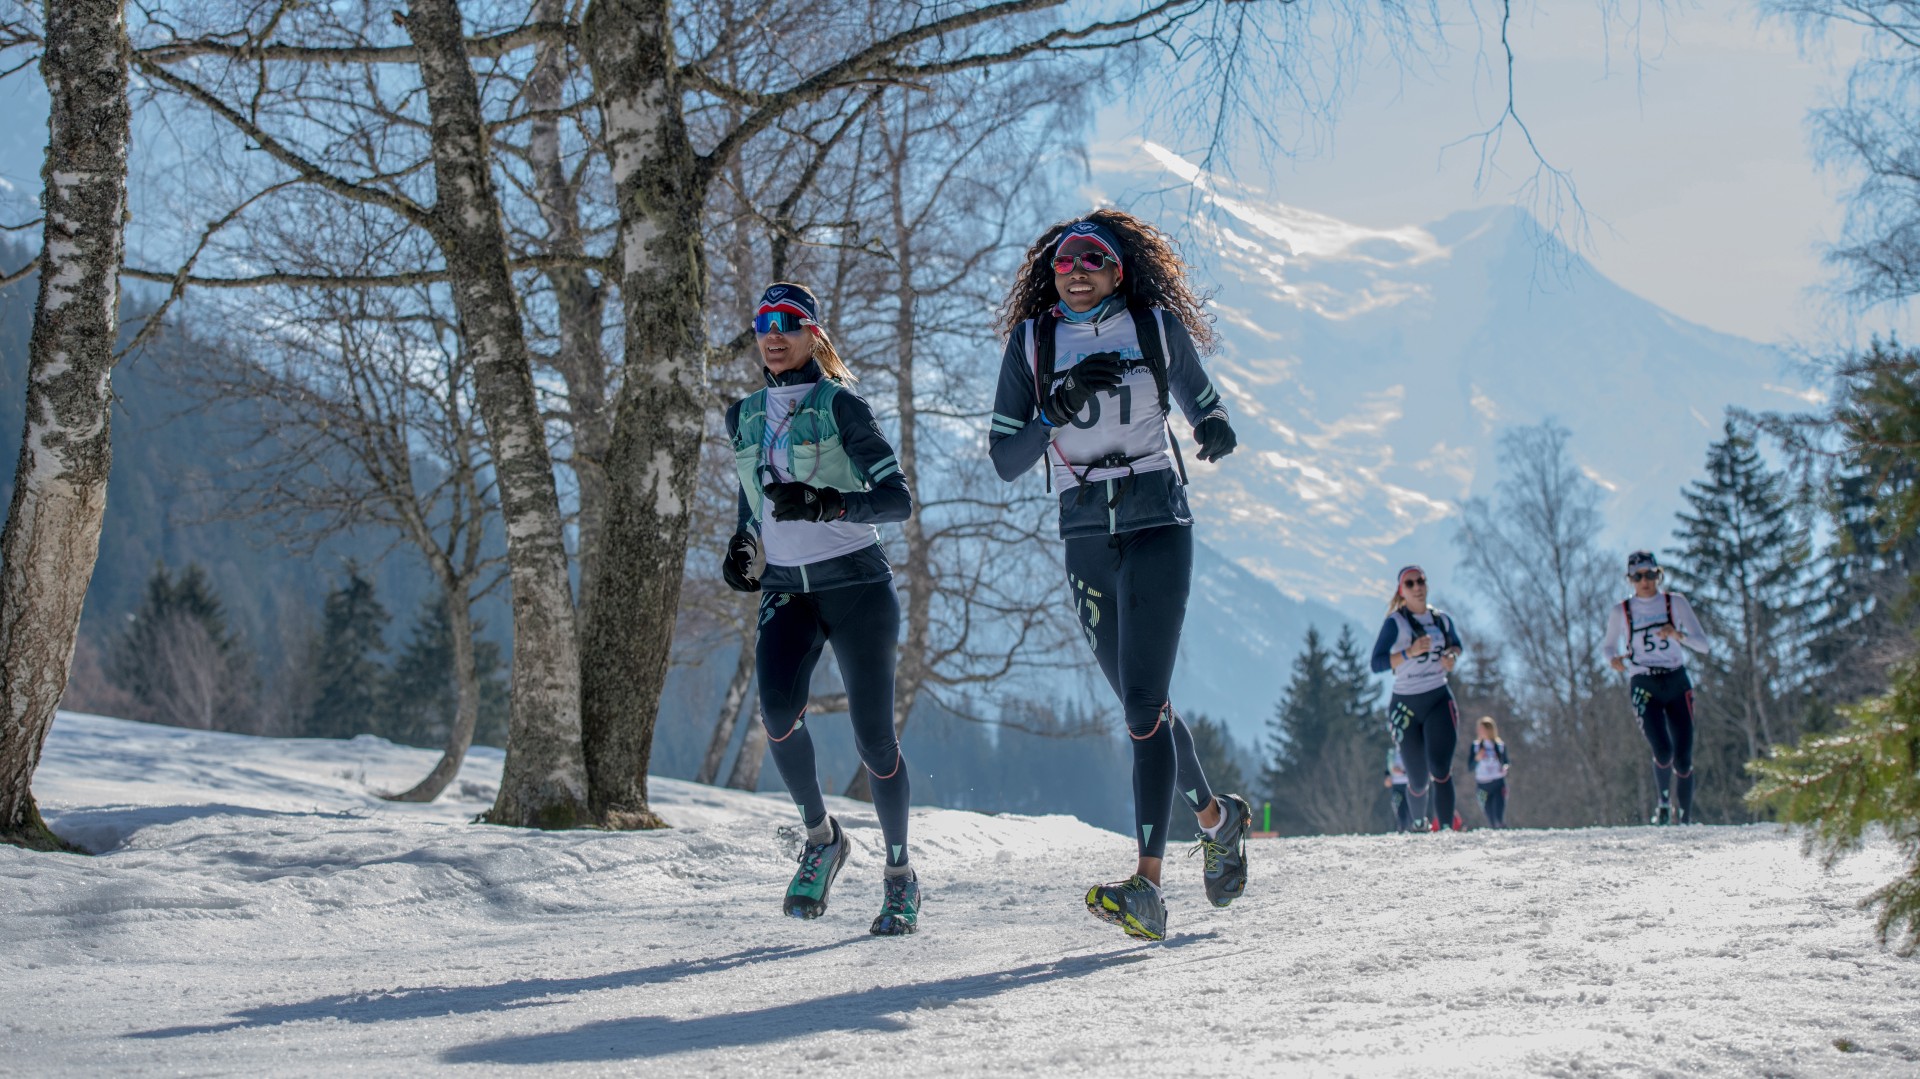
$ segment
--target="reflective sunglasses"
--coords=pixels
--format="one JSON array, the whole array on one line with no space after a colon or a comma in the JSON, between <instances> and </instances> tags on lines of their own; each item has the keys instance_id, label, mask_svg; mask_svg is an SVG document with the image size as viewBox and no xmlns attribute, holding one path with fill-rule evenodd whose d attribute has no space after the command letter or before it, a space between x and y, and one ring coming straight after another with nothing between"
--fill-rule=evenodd
<instances>
[{"instance_id":1,"label":"reflective sunglasses","mask_svg":"<svg viewBox=\"0 0 1920 1079\"><path fill-rule=\"evenodd\" d=\"M755 315L753 322L753 327L756 334L761 335L776 331L785 334L794 334L804 324L802 316L788 311L768 311Z\"/></svg>"},{"instance_id":2,"label":"reflective sunglasses","mask_svg":"<svg viewBox=\"0 0 1920 1079\"><path fill-rule=\"evenodd\" d=\"M1629 580L1636 583L1643 581L1656 580L1660 578L1662 572L1658 569L1647 571L1634 571L1627 574Z\"/></svg>"},{"instance_id":3,"label":"reflective sunglasses","mask_svg":"<svg viewBox=\"0 0 1920 1079\"><path fill-rule=\"evenodd\" d=\"M1077 266L1091 272L1097 272L1118 261L1111 256L1102 252L1095 251L1077 254L1057 255L1052 259L1052 267L1055 274L1064 276L1073 272Z\"/></svg>"},{"instance_id":4,"label":"reflective sunglasses","mask_svg":"<svg viewBox=\"0 0 1920 1079\"><path fill-rule=\"evenodd\" d=\"M1425 587L1428 580L1424 577L1409 578L1402 582L1402 587Z\"/></svg>"}]
</instances>

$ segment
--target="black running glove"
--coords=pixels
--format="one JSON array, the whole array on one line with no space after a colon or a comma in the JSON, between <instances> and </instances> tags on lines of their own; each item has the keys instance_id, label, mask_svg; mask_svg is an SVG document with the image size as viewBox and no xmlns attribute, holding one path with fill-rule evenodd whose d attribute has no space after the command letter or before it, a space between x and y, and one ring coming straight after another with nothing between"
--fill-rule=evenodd
<instances>
[{"instance_id":1,"label":"black running glove","mask_svg":"<svg viewBox=\"0 0 1920 1079\"><path fill-rule=\"evenodd\" d=\"M1237 445L1237 437L1224 416L1212 415L1203 419L1194 429L1195 436L1200 445L1198 457L1202 462L1215 462L1234 451Z\"/></svg>"},{"instance_id":2,"label":"black running glove","mask_svg":"<svg viewBox=\"0 0 1920 1079\"><path fill-rule=\"evenodd\" d=\"M801 521L815 522L836 520L844 515L846 507L841 491L829 488L817 488L796 481L767 484L763 491L773 504L772 516L775 520L784 522Z\"/></svg>"},{"instance_id":3,"label":"black running glove","mask_svg":"<svg viewBox=\"0 0 1920 1079\"><path fill-rule=\"evenodd\" d=\"M1117 352L1103 352L1087 356L1067 371L1062 382L1054 389L1047 404L1047 418L1057 426L1070 422L1097 392L1115 390L1120 386L1128 365Z\"/></svg>"},{"instance_id":4,"label":"black running glove","mask_svg":"<svg viewBox=\"0 0 1920 1079\"><path fill-rule=\"evenodd\" d=\"M752 563L758 549L758 541L754 534L746 530L736 532L728 542L726 554L723 558L722 573L727 584L736 591L749 593L760 591L759 581L751 575Z\"/></svg>"}]
</instances>

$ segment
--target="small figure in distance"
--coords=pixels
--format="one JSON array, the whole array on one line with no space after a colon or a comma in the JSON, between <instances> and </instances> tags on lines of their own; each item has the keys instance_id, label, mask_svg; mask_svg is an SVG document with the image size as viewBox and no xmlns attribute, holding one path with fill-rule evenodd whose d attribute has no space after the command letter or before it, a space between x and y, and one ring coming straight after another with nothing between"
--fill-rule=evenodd
<instances>
[{"instance_id":1,"label":"small figure in distance","mask_svg":"<svg viewBox=\"0 0 1920 1079\"><path fill-rule=\"evenodd\" d=\"M1477 736L1470 748L1469 759L1474 769L1480 803L1490 828L1503 828L1506 803L1506 779L1509 769L1509 758L1507 748L1499 736L1496 723L1491 716L1482 716L1477 723Z\"/></svg>"},{"instance_id":2,"label":"small figure in distance","mask_svg":"<svg viewBox=\"0 0 1920 1079\"><path fill-rule=\"evenodd\" d=\"M1389 747L1387 755L1387 766L1383 782L1389 792L1396 819L1396 831L1403 834L1411 829L1411 819L1407 794L1407 776L1405 766L1398 747Z\"/></svg>"}]
</instances>

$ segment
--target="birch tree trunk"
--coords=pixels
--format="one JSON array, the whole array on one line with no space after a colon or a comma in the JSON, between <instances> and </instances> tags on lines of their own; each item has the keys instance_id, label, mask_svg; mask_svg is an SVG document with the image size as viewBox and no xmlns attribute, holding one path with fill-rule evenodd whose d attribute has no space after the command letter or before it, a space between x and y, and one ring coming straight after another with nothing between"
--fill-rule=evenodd
<instances>
[{"instance_id":1,"label":"birch tree trunk","mask_svg":"<svg viewBox=\"0 0 1920 1079\"><path fill-rule=\"evenodd\" d=\"M705 271L699 230L706 182L705 165L688 140L668 0L595 0L584 18L582 38L601 106L619 213L620 287L626 336L624 378L615 404L607 462L608 486L596 577L585 605L582 687L583 732L593 812L603 825L622 829L665 826L648 806L647 775L661 691L666 680L698 470L703 406Z\"/></svg>"},{"instance_id":2,"label":"birch tree trunk","mask_svg":"<svg viewBox=\"0 0 1920 1079\"><path fill-rule=\"evenodd\" d=\"M728 788L752 792L757 790L760 772L766 758L768 737L765 726L757 717L753 703L750 699L747 703L748 726L742 745L726 784Z\"/></svg>"},{"instance_id":3,"label":"birch tree trunk","mask_svg":"<svg viewBox=\"0 0 1920 1079\"><path fill-rule=\"evenodd\" d=\"M903 201L903 158L896 153L893 163L893 208L894 246L900 268L896 286L896 406L898 418L896 453L903 479L916 498L923 496L917 462L917 410L915 404L915 293L909 268L914 265L914 233L907 223ZM895 680L894 724L897 734L903 733L929 669L928 657L931 600L935 587L922 514L917 511L902 524L905 552L896 577L905 591L905 637L899 649ZM844 792L847 797L871 801L870 772L859 767Z\"/></svg>"},{"instance_id":4,"label":"birch tree trunk","mask_svg":"<svg viewBox=\"0 0 1920 1079\"><path fill-rule=\"evenodd\" d=\"M596 283L589 271L577 263L549 268L545 273L553 289L559 344L552 364L566 384L572 447L571 466L578 486L577 559L581 600L592 595L599 562L599 540L607 486L605 463L608 447L608 366L601 345L601 328L607 298L604 283ZM577 190L570 181L560 145L560 121L552 114L564 105L563 92L567 69L565 44L548 40L539 45L535 67L527 82L527 108L536 115L529 125L528 158L533 170L534 187L551 254L581 259L585 253ZM538 0L534 20L557 24L567 15L564 0Z\"/></svg>"},{"instance_id":5,"label":"birch tree trunk","mask_svg":"<svg viewBox=\"0 0 1920 1079\"><path fill-rule=\"evenodd\" d=\"M755 672L757 627L750 607L746 613L746 630L740 637L740 652L718 715L706 754L694 782L711 785L716 778L741 716L747 712L747 700Z\"/></svg>"},{"instance_id":6,"label":"birch tree trunk","mask_svg":"<svg viewBox=\"0 0 1920 1079\"><path fill-rule=\"evenodd\" d=\"M470 597L464 580L448 585L442 581L452 640L456 703L455 719L441 758L427 776L413 787L388 799L394 801L424 803L434 801L458 775L471 744L478 718L479 686L473 634Z\"/></svg>"},{"instance_id":7,"label":"birch tree trunk","mask_svg":"<svg viewBox=\"0 0 1920 1079\"><path fill-rule=\"evenodd\" d=\"M52 0L47 6L42 70L50 98L49 139L42 172L44 224L38 296L29 348L24 436L9 513L0 541L0 681L7 711L0 735L0 841L37 850L70 849L43 824L30 785L69 674L82 607L98 552L110 467L110 377L116 343L129 142L128 51L123 0Z\"/></svg>"},{"instance_id":8,"label":"birch tree trunk","mask_svg":"<svg viewBox=\"0 0 1920 1079\"><path fill-rule=\"evenodd\" d=\"M405 24L419 52L421 75L429 106L436 195L432 229L445 257L452 292L474 368L476 399L490 436L507 534L513 617L512 704L507 755L497 801L486 819L496 824L562 829L590 823L581 741L580 663L558 498L537 403L518 301L508 269L506 245L475 80L462 36L461 16L454 0L414 0Z\"/></svg>"}]
</instances>

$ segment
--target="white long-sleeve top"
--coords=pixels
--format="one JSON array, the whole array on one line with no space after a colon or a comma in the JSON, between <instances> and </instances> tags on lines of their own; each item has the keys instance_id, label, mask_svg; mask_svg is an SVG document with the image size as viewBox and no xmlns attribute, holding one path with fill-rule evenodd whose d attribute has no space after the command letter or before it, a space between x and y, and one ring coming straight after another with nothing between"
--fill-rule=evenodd
<instances>
[{"instance_id":1,"label":"white long-sleeve top","mask_svg":"<svg viewBox=\"0 0 1920 1079\"><path fill-rule=\"evenodd\" d=\"M1686 597L1678 593L1660 592L1649 598L1631 597L1611 606L1607 632L1602 645L1603 656L1608 659L1617 656L1626 658L1628 673L1637 675L1683 667L1687 661L1683 648L1702 653L1708 652L1710 642ZM1657 636L1654 631L1663 626L1673 626L1685 638L1679 642Z\"/></svg>"}]
</instances>

